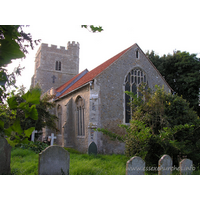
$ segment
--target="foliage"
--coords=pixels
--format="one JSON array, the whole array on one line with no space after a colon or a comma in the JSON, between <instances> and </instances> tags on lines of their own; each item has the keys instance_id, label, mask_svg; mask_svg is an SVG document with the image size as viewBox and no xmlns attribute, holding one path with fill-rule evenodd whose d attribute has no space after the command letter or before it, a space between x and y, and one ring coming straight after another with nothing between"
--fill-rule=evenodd
<instances>
[{"instance_id":1,"label":"foliage","mask_svg":"<svg viewBox=\"0 0 200 200\"><path fill-rule=\"evenodd\" d=\"M48 110L52 108L56 105L49 101L53 96L44 95L40 100L41 89L36 87L31 89L25 94L23 87L17 94L13 94L8 100L8 107L4 104L0 110L1 130L3 132L5 132L6 136L10 137L10 144L14 146L16 144L22 142L27 142L33 130L37 130L39 131L46 126L52 129L56 129L56 122L57 117ZM26 134L27 132L22 130L30 130L25 138L23 134Z\"/></svg>"},{"instance_id":2,"label":"foliage","mask_svg":"<svg viewBox=\"0 0 200 200\"><path fill-rule=\"evenodd\" d=\"M21 71L24 69L19 66L10 74L8 73L7 66L14 59L24 58L26 53L28 53L28 49L29 47L34 48L34 43L37 45L40 40L32 40L32 37L30 33L25 33L23 30L23 26L17 25L0 25L0 103L4 102L3 101L9 94L6 93L6 87L12 86L16 87L15 82L16 84L16 76L21 75Z\"/></svg>"},{"instance_id":3,"label":"foliage","mask_svg":"<svg viewBox=\"0 0 200 200\"><path fill-rule=\"evenodd\" d=\"M35 122L38 118L38 113L36 107L36 105L40 103L40 90L34 88L31 92L29 91L23 95L22 96L23 101L18 103L16 95L11 97L7 99L9 110L8 112L12 113L12 119L13 119L11 123L8 127L6 127L4 121L0 120L0 127L2 131L6 136L6 138L8 142L11 146L15 146L18 143L27 143L30 136L35 128L34 123L32 127L25 128L21 126L22 123L20 119L20 118L15 117L17 116L17 112L23 112L24 114L24 118L26 119L31 118ZM11 118L11 115L9 115L9 118Z\"/></svg>"},{"instance_id":4,"label":"foliage","mask_svg":"<svg viewBox=\"0 0 200 200\"><path fill-rule=\"evenodd\" d=\"M40 100L41 92L39 88L30 89L26 94L23 89L19 94L15 95L13 91L10 97L6 98L11 94L6 93L6 86L12 85L16 87L15 85L16 81L16 75L20 75L22 68L18 67L12 74L8 74L6 67L14 59L24 58L27 53L29 47L34 48L34 43L37 45L40 40L32 40L32 37L30 33L26 34L23 30L23 26L15 25L0 25L0 103L3 103L3 99L7 99L7 105L1 104L0 115L0 130L2 135L5 135L8 142L11 146L15 146L18 143L28 143L30 136L35 129L40 130L47 125L54 128L56 127L55 122L56 117L50 114L50 112L46 109L54 107L53 103L47 102L51 97L46 96Z\"/></svg>"},{"instance_id":5,"label":"foliage","mask_svg":"<svg viewBox=\"0 0 200 200\"><path fill-rule=\"evenodd\" d=\"M40 104L36 106L36 108L38 112L38 120L36 122L35 129L38 130L42 130L42 128L47 127L52 130L58 131L57 130L56 120L58 119L57 116L51 113L51 109L55 107L55 102L50 101L50 99L51 101L53 96L45 94L40 100Z\"/></svg>"},{"instance_id":6,"label":"foliage","mask_svg":"<svg viewBox=\"0 0 200 200\"><path fill-rule=\"evenodd\" d=\"M149 142L151 138L151 129L148 127L142 122L137 120L132 120L129 127L129 125L119 125L122 127L126 129L127 133L125 136L126 140L125 138L126 147L125 145L126 150L125 153L127 156L141 156L144 160L150 149L150 147Z\"/></svg>"},{"instance_id":7,"label":"foliage","mask_svg":"<svg viewBox=\"0 0 200 200\"><path fill-rule=\"evenodd\" d=\"M168 83L179 96L181 96L189 102L190 102L190 107L194 107L194 109L200 117L199 97L200 79L199 70L200 72L200 59L196 57L198 55L194 54L189 54L188 52L174 51L173 55L167 54L169 55L164 55L161 57L155 54L155 52L153 51L149 52L149 50L146 54L147 56L152 62L164 77Z\"/></svg>"},{"instance_id":8,"label":"foliage","mask_svg":"<svg viewBox=\"0 0 200 200\"><path fill-rule=\"evenodd\" d=\"M102 128L93 129L96 131L102 132L106 135L110 137L111 140L116 140L116 139L120 141L124 142L125 140L124 136L118 135L106 129Z\"/></svg>"},{"instance_id":9,"label":"foliage","mask_svg":"<svg viewBox=\"0 0 200 200\"><path fill-rule=\"evenodd\" d=\"M26 118L30 118L34 120L38 120L38 114L36 109L36 105L39 104L40 92L37 90L33 90L32 92L28 92L22 95L23 102L18 103L16 97L14 96L8 98L7 97L9 95L6 91L6 83L8 87L10 85L15 86L16 80L16 75L20 75L22 68L18 67L13 73L9 74L6 68L8 64L12 62L13 59L17 59L25 57L25 54L29 52L27 49L30 45L33 50L33 43L31 35L27 34L23 31L22 26L16 25L0 25L0 102L2 106L0 110L0 126L1 134L5 134L8 142L12 147L17 143L21 142L24 143L28 142L28 139L35 128L34 127L30 127L26 129L22 129L20 119L16 118L16 114L19 109L24 112ZM2 105L3 101L6 97L7 99L8 108L7 110L7 105ZM7 114L8 116L5 121L3 119ZM34 41L36 45L38 41ZM12 120L12 122L9 121Z\"/></svg>"},{"instance_id":10,"label":"foliage","mask_svg":"<svg viewBox=\"0 0 200 200\"><path fill-rule=\"evenodd\" d=\"M18 30L19 27L21 27L17 25L11 26L1 25L0 28L0 50L1 54L0 59L0 66L2 66L6 65L10 63L12 59L16 59L21 58L25 56L24 52L20 50L20 45L18 41L20 41L21 35Z\"/></svg>"},{"instance_id":11,"label":"foliage","mask_svg":"<svg viewBox=\"0 0 200 200\"><path fill-rule=\"evenodd\" d=\"M48 147L49 146L45 143L39 141L33 142L31 140L31 142L27 144L21 143L22 144L17 144L16 147L18 147L22 149L28 149L34 151L35 153L39 153Z\"/></svg>"},{"instance_id":12,"label":"foliage","mask_svg":"<svg viewBox=\"0 0 200 200\"><path fill-rule=\"evenodd\" d=\"M36 131L37 129L39 132L43 128L47 126L49 128L53 130L57 130L56 127L56 122L57 118L55 115L51 114L51 109L54 108L55 104L56 103L49 101L52 99L52 95L48 95L46 94L39 98L39 104L36 105L36 108L38 113L38 117L36 121L30 117L26 118L26 114L23 110L19 109L17 110L16 114L16 118L20 119L22 128L25 129L34 126ZM24 91L22 88L21 91L16 94L13 94L13 97L16 97L17 103L19 104L24 102L23 95L24 95ZM29 93L35 90L41 91L41 89L37 86L34 88L32 88L28 91ZM33 102L30 102L30 106L33 105ZM34 99L31 100L34 101Z\"/></svg>"},{"instance_id":13,"label":"foliage","mask_svg":"<svg viewBox=\"0 0 200 200\"><path fill-rule=\"evenodd\" d=\"M102 32L103 30L101 26L87 25L81 25L81 28L85 28L89 30L89 31L94 33L98 32Z\"/></svg>"},{"instance_id":14,"label":"foliage","mask_svg":"<svg viewBox=\"0 0 200 200\"><path fill-rule=\"evenodd\" d=\"M155 91L148 90L144 90L144 87L139 87L140 91L143 97L138 97L129 92L125 92L131 96L130 104L133 111L132 120L130 121L130 125L119 125L126 129L127 134L121 138L125 141L126 153L127 156L134 156L136 155L142 157L146 161L147 165L157 165L158 159L164 154L170 155L173 159L173 164L178 164L177 158L180 159L188 156L191 159L197 164L200 160L200 120L196 112L191 109L188 102L178 95L167 94L163 88L156 86ZM105 133L105 129L98 129L98 131ZM118 138L110 133L109 133L112 138Z\"/></svg>"},{"instance_id":15,"label":"foliage","mask_svg":"<svg viewBox=\"0 0 200 200\"><path fill-rule=\"evenodd\" d=\"M15 111L8 109L8 106L5 104L1 104L0 111L0 132L1 136L3 136L3 132L4 128L8 128L11 124L11 120L12 122L15 118Z\"/></svg>"},{"instance_id":16,"label":"foliage","mask_svg":"<svg viewBox=\"0 0 200 200\"><path fill-rule=\"evenodd\" d=\"M151 98L145 98L145 100L136 105L132 107L134 110L130 127L137 120L142 121L146 126L150 128L151 132L151 136L147 142L149 146L149 150L146 156L146 161L156 163L158 158L163 154L167 154L174 158L174 164L177 164L177 156L183 157L188 155L195 162L200 162L198 154L200 149L199 149L198 145L200 138L200 129L199 131L200 122L199 118L196 113L189 107L189 103L181 97L177 95L166 94L163 88L157 87L155 92L151 91ZM137 129L133 129L132 132L135 135ZM145 97L146 96L144 91L141 91ZM141 131L145 129L142 127Z\"/></svg>"}]
</instances>

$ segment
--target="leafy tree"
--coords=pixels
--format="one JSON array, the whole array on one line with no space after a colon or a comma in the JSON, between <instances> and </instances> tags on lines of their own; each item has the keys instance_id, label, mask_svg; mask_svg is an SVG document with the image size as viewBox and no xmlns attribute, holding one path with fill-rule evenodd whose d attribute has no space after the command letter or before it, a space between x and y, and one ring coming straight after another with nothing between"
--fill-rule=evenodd
<instances>
[{"instance_id":1,"label":"leafy tree","mask_svg":"<svg viewBox=\"0 0 200 200\"><path fill-rule=\"evenodd\" d=\"M200 79L200 59L196 57L198 55L194 54L189 54L188 52L174 51L173 55L167 54L169 55L164 55L161 57L155 54L154 51L153 51L145 53L148 57L157 68L164 77L169 84L179 96L183 95L183 98L190 102L190 107L194 107L200 117L199 97Z\"/></svg>"},{"instance_id":2,"label":"leafy tree","mask_svg":"<svg viewBox=\"0 0 200 200\"><path fill-rule=\"evenodd\" d=\"M17 97L13 96L8 98L6 97L10 94L6 93L6 87L10 85L15 86L16 80L16 75L21 73L22 68L18 67L13 73L9 74L6 68L9 63L14 59L24 58L28 52L27 48L30 46L33 50L33 43L37 44L38 40L33 42L31 34L24 33L22 26L16 25L10 25L8 26L4 25L0 25L0 102L2 106L0 111L1 115L0 125L1 135L6 135L6 138L9 144L13 146L17 143L26 143L32 132L35 128L35 126L30 127L27 129L23 129L21 125L20 119L16 118L16 114L19 110L24 113L26 119L30 118L36 121L38 118L38 113L36 107L40 102L40 95L41 95L39 90L35 89L26 93L22 95L23 102L17 102ZM7 102L9 109L6 109L6 105L2 105L3 99L7 98ZM8 120L3 122L2 118L7 114L9 115ZM12 120L12 122L9 121Z\"/></svg>"},{"instance_id":3,"label":"leafy tree","mask_svg":"<svg viewBox=\"0 0 200 200\"><path fill-rule=\"evenodd\" d=\"M25 113L23 110L19 109L18 109L16 114L16 118L20 119L21 125L23 129L26 129L32 126L35 126L35 130L36 130L40 131L43 128L47 126L49 128L53 130L57 130L56 126L56 122L57 118L55 115L51 114L50 110L55 107L55 103L50 101L54 97L51 95L46 94L41 97L40 95L39 104L36 105L36 107L38 114L38 118L36 121L30 117L28 118L25 117ZM17 94L13 94L13 97L16 97L16 100L18 104L23 103L24 101L23 97L24 93L24 88L21 88ZM41 93L41 88L37 86L34 88L32 88L28 91L31 92L35 90L39 90ZM30 102L30 106L32 105Z\"/></svg>"},{"instance_id":4,"label":"leafy tree","mask_svg":"<svg viewBox=\"0 0 200 200\"><path fill-rule=\"evenodd\" d=\"M88 25L81 25L82 28L86 28L87 29L91 32L95 33L98 32L102 32L103 30L104 29L100 26Z\"/></svg>"},{"instance_id":5,"label":"leafy tree","mask_svg":"<svg viewBox=\"0 0 200 200\"><path fill-rule=\"evenodd\" d=\"M200 150L197 144L200 139L200 121L195 111L189 107L189 103L181 97L177 95L166 94L164 90L158 87L155 92L152 91L150 96L148 91L141 91L145 97L145 101L136 101L136 97L133 97L132 105L133 111L134 109L132 118L131 125L137 121L143 122L145 125L151 129L151 136L147 142L148 152L145 158L147 162L157 163L158 158L163 154L168 154L174 159L174 163L177 164L177 156L188 156L196 162L200 162L198 154ZM131 154L134 149L127 148L127 153ZM135 130L136 129L132 128L132 133L135 134Z\"/></svg>"},{"instance_id":6,"label":"leafy tree","mask_svg":"<svg viewBox=\"0 0 200 200\"><path fill-rule=\"evenodd\" d=\"M26 119L30 118L34 120L35 122L38 118L38 113L36 107L40 102L40 98L41 92L37 89L33 89L35 90L29 91L23 95L22 96L23 102L19 103L16 96L13 96L7 99L8 106L10 111L13 115L13 120L10 125L9 123L8 129L6 126L5 128L5 124L3 120L0 120L0 129L2 130L3 134L7 136L6 138L8 142L11 146L15 146L18 143L27 143L30 136L35 128L35 126L29 127L25 129L22 128L20 119L16 117L18 111L23 112Z\"/></svg>"},{"instance_id":7,"label":"leafy tree","mask_svg":"<svg viewBox=\"0 0 200 200\"><path fill-rule=\"evenodd\" d=\"M28 47L34 48L34 44L39 44L37 43L41 40L32 40L32 37L30 33L25 33L23 30L23 26L17 25L0 25L0 103L2 103L4 98L5 99L8 95L8 93L6 93L6 87L8 87L11 85L16 87L15 85L16 81L16 77L17 75L21 75L21 70L24 69L19 66L10 74L9 74L7 69L7 65L11 63L13 59L25 58L25 56L28 52Z\"/></svg>"},{"instance_id":8,"label":"leafy tree","mask_svg":"<svg viewBox=\"0 0 200 200\"><path fill-rule=\"evenodd\" d=\"M54 104L56 103L48 101L52 99L52 95L45 95L41 98L40 96L39 98L39 102L36 106L37 114L37 119L30 116L27 117L26 114L27 111L23 109L20 105L22 105L27 101L24 99L24 95L28 95L36 90L37 91L41 93L41 89L37 87L33 88L32 88L26 93L25 94L24 89L25 88L21 87L17 94L12 94L11 100L13 98L15 99L16 109L11 108L4 105L4 109L0 109L0 119L4 122L5 126L5 128L7 128L14 123L16 119L19 119L22 130L25 130L30 128L31 127L35 127L35 131L36 130L40 131L43 128L47 126L49 128L53 130L57 130L56 126L56 122L57 118L55 115L51 114L50 110L56 105ZM29 107L33 106L35 102L29 102Z\"/></svg>"}]
</instances>

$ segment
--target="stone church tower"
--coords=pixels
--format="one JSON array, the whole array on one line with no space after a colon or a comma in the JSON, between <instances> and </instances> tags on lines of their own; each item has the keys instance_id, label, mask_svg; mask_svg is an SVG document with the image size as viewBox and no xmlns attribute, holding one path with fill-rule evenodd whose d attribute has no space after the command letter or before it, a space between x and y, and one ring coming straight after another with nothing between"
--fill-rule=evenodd
<instances>
[{"instance_id":1,"label":"stone church tower","mask_svg":"<svg viewBox=\"0 0 200 200\"><path fill-rule=\"evenodd\" d=\"M79 73L79 43L76 44L73 40L73 42L68 42L67 49L64 47L57 48L57 46L55 45L48 46L48 44L46 44L42 43L36 54L35 61L35 69L31 85L33 87L37 85L35 84L39 84L42 90L42 94L48 91L51 91L52 88L55 89L57 88L68 81L72 78Z\"/></svg>"}]
</instances>

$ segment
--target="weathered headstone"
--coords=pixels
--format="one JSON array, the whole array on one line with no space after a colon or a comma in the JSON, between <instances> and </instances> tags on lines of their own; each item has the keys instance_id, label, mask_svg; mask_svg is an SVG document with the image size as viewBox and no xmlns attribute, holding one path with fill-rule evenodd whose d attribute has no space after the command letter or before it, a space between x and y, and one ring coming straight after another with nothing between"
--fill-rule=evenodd
<instances>
[{"instance_id":1,"label":"weathered headstone","mask_svg":"<svg viewBox=\"0 0 200 200\"><path fill-rule=\"evenodd\" d=\"M137 156L134 157L132 157L128 162L127 160L126 169L126 175L144 175L145 173L145 163L142 158L141 158Z\"/></svg>"},{"instance_id":2,"label":"weathered headstone","mask_svg":"<svg viewBox=\"0 0 200 200\"><path fill-rule=\"evenodd\" d=\"M91 155L92 154L97 155L97 147L95 143L93 142L91 142L88 148L88 154Z\"/></svg>"},{"instance_id":3,"label":"weathered headstone","mask_svg":"<svg viewBox=\"0 0 200 200\"><path fill-rule=\"evenodd\" d=\"M35 129L32 133L31 137L31 141L35 142L34 141L35 137L35 133L37 133L37 131Z\"/></svg>"},{"instance_id":4,"label":"weathered headstone","mask_svg":"<svg viewBox=\"0 0 200 200\"><path fill-rule=\"evenodd\" d=\"M54 133L51 133L51 136L48 137L51 141L50 145L52 146L54 143L54 139L56 139L56 136L54 136Z\"/></svg>"},{"instance_id":5,"label":"weathered headstone","mask_svg":"<svg viewBox=\"0 0 200 200\"><path fill-rule=\"evenodd\" d=\"M170 156L168 155L163 155L159 161L158 164L158 175L168 175L172 174L172 160Z\"/></svg>"},{"instance_id":6,"label":"weathered headstone","mask_svg":"<svg viewBox=\"0 0 200 200\"><path fill-rule=\"evenodd\" d=\"M3 175L10 174L10 165L11 151L11 147L8 143L6 139L2 137L0 137L0 175Z\"/></svg>"},{"instance_id":7,"label":"weathered headstone","mask_svg":"<svg viewBox=\"0 0 200 200\"><path fill-rule=\"evenodd\" d=\"M179 166L180 170L180 174L183 175L191 175L193 171L193 161L189 159L184 159L180 162Z\"/></svg>"},{"instance_id":8,"label":"weathered headstone","mask_svg":"<svg viewBox=\"0 0 200 200\"><path fill-rule=\"evenodd\" d=\"M59 146L49 146L39 154L38 175L69 175L70 157L70 155L68 151Z\"/></svg>"}]
</instances>

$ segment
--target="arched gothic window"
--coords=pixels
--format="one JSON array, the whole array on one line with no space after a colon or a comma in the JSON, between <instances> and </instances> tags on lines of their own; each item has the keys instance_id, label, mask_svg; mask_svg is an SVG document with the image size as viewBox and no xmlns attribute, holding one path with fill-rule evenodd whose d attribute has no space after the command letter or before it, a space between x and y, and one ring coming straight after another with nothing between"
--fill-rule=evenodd
<instances>
[{"instance_id":1,"label":"arched gothic window","mask_svg":"<svg viewBox=\"0 0 200 200\"><path fill-rule=\"evenodd\" d=\"M62 109L61 105L58 105L57 107L57 111L58 123L57 127L59 131L60 135L62 132Z\"/></svg>"},{"instance_id":2,"label":"arched gothic window","mask_svg":"<svg viewBox=\"0 0 200 200\"><path fill-rule=\"evenodd\" d=\"M57 71L61 71L61 62L60 61L56 61L56 65L55 68Z\"/></svg>"},{"instance_id":3,"label":"arched gothic window","mask_svg":"<svg viewBox=\"0 0 200 200\"><path fill-rule=\"evenodd\" d=\"M125 82L125 91L134 92L132 93L137 94L137 97L141 96L142 94L139 92L138 87L143 83L149 84L147 82L147 77L145 73L145 72L138 68L135 69L131 70L126 77ZM129 123L129 122L131 118L132 112L131 114L131 109L129 104L130 102L130 96L126 94L125 95L125 123Z\"/></svg>"},{"instance_id":4,"label":"arched gothic window","mask_svg":"<svg viewBox=\"0 0 200 200\"><path fill-rule=\"evenodd\" d=\"M77 112L77 125L78 135L80 136L84 136L85 134L84 118L84 99L82 97L78 96L76 100Z\"/></svg>"}]
</instances>

